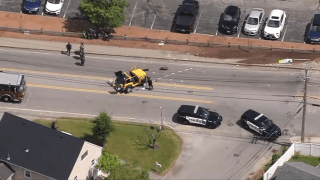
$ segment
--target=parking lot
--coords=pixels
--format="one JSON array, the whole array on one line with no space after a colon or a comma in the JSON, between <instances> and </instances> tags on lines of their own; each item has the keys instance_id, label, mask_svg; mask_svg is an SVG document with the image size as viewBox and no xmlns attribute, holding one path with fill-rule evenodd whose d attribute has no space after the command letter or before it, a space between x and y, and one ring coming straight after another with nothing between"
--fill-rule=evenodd
<instances>
[{"instance_id":1,"label":"parking lot","mask_svg":"<svg viewBox=\"0 0 320 180\"><path fill-rule=\"evenodd\" d=\"M242 28L244 24L244 21L249 14L252 8L263 8L266 14L265 19L266 20L269 13L274 9L280 9L285 11L287 15L286 23L283 29L281 36L278 40L279 41L299 42L303 44L306 28L315 13L319 13L319 0L238 0L199 0L200 4L200 9L194 27L193 33L207 34L215 36L230 36L240 38L251 38L264 40L261 36L261 32L254 36L248 36L242 33ZM124 23L127 26L136 26L151 29L170 30L175 13L177 9L182 2L182 0L173 0L169 1L165 0L128 0L129 6L126 10L127 17ZM240 7L241 11L241 19L239 23L239 31L232 35L227 35L221 34L218 30L219 19L224 10L229 5L234 5ZM47 16L51 16L59 18L84 19L79 10L80 0L65 0L61 11L60 15L55 16L44 13L45 0L43 0L38 15ZM22 0L0 0L0 11L22 12Z\"/></svg>"}]
</instances>

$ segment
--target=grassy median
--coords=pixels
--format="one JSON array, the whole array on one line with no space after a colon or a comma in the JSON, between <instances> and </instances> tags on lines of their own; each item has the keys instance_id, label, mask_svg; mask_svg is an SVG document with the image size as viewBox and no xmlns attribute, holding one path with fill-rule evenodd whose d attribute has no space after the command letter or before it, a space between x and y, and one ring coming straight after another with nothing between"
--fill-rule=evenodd
<instances>
[{"instance_id":1,"label":"grassy median","mask_svg":"<svg viewBox=\"0 0 320 180\"><path fill-rule=\"evenodd\" d=\"M162 131L160 136L157 141L157 146L155 149L149 148L145 148L140 142L138 137L140 137L140 140L148 140L146 131L150 129L150 125L140 124L136 123L114 122L115 127L115 131L109 136L107 140L107 145L103 148L107 151L111 153L116 154L122 159L127 162L136 163L140 166L148 169L151 171L157 171L161 175L168 171L171 167L181 151L182 145L182 141L180 137L172 130L168 128ZM91 131L93 124L89 119L65 118L60 118L56 120L56 125L59 131L65 131L70 133L74 136L88 140L88 137L93 136ZM52 121L48 120L41 120L35 120L35 122L51 127ZM161 168L156 167L156 161L161 164Z\"/></svg>"}]
</instances>

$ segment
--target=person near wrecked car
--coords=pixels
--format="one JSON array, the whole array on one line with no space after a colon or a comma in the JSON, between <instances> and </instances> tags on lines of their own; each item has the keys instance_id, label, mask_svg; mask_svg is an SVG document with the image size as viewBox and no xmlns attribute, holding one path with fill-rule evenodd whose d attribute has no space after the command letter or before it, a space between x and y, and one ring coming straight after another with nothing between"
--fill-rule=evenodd
<instances>
[{"instance_id":1,"label":"person near wrecked car","mask_svg":"<svg viewBox=\"0 0 320 180\"><path fill-rule=\"evenodd\" d=\"M69 41L66 46L68 56L70 56L70 52L72 48L72 46Z\"/></svg>"}]
</instances>

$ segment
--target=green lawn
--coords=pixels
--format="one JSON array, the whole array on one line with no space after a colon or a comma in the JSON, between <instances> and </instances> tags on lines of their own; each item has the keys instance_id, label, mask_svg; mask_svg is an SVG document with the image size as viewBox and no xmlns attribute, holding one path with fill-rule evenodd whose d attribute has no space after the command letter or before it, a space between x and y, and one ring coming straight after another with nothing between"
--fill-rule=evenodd
<instances>
[{"instance_id":1,"label":"green lawn","mask_svg":"<svg viewBox=\"0 0 320 180\"><path fill-rule=\"evenodd\" d=\"M290 162L303 162L305 163L316 167L317 166L320 164L320 157L308 156L298 155L296 155L292 157L289 161Z\"/></svg>"},{"instance_id":2,"label":"green lawn","mask_svg":"<svg viewBox=\"0 0 320 180\"><path fill-rule=\"evenodd\" d=\"M145 130L150 128L149 126L141 124L134 123L114 122L115 127L116 129L107 140L107 145L103 148L111 153L116 154L122 159L128 162L137 163L139 166L144 167L150 170L157 170L159 174L163 174L169 170L178 156L181 150L182 146L182 141L180 137L172 130L167 128L161 134L157 142L158 148L154 150L149 148L145 150L142 145L137 144L138 136L143 139L147 140L147 136ZM59 130L68 132L77 137L86 139L92 135L91 129L93 125L91 121L86 119L64 118L60 118L56 120L56 125ZM52 122L48 120L36 120L34 121L50 127ZM163 166L160 168L156 168L156 161Z\"/></svg>"}]
</instances>

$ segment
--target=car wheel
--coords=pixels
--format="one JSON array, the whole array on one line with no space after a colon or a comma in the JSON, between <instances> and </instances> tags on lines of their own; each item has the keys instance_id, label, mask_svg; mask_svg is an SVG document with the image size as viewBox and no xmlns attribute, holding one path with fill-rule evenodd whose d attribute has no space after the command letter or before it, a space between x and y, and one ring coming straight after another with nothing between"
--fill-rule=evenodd
<instances>
[{"instance_id":1,"label":"car wheel","mask_svg":"<svg viewBox=\"0 0 320 180\"><path fill-rule=\"evenodd\" d=\"M1 100L5 102L7 102L11 101L11 98L8 96L4 96L4 98L3 96Z\"/></svg>"},{"instance_id":2,"label":"car wheel","mask_svg":"<svg viewBox=\"0 0 320 180\"><path fill-rule=\"evenodd\" d=\"M183 124L185 125L189 125L191 123L187 120L183 120Z\"/></svg>"},{"instance_id":3,"label":"car wheel","mask_svg":"<svg viewBox=\"0 0 320 180\"><path fill-rule=\"evenodd\" d=\"M128 86L126 90L127 94L128 93L132 92L132 88L133 90L132 86Z\"/></svg>"}]
</instances>

